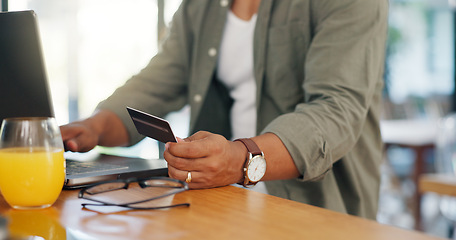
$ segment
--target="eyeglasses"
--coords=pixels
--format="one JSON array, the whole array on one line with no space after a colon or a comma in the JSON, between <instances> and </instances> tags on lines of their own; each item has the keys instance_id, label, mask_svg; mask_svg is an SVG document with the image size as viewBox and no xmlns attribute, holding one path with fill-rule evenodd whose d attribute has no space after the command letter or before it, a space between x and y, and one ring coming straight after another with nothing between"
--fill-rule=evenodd
<instances>
[{"instance_id":1,"label":"eyeglasses","mask_svg":"<svg viewBox=\"0 0 456 240\"><path fill-rule=\"evenodd\" d=\"M100 182L83 189L79 193L78 197L84 199L96 202L98 203L82 203L82 207L91 206L114 206L142 210L148 210L170 208L184 206L190 206L190 203L175 204L160 206L147 207L135 206L133 205L144 203L163 198L188 190L188 184L182 181L165 177L150 177L152 178L140 179L135 178L129 179L121 179L110 181ZM123 190L128 190L131 183L138 183L141 189L147 189L152 191L151 193L147 192L153 196L144 199L128 202L117 203L111 202L114 199L108 198L110 200L108 201L103 200L103 196Z\"/></svg>"}]
</instances>

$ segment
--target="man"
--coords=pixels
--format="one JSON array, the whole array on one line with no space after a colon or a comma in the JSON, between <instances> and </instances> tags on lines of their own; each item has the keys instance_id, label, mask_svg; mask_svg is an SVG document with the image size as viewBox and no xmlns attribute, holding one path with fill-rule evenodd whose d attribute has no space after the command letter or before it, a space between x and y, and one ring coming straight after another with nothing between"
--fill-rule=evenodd
<instances>
[{"instance_id":1,"label":"man","mask_svg":"<svg viewBox=\"0 0 456 240\"><path fill-rule=\"evenodd\" d=\"M73 151L87 151L98 145L110 146L131 145L141 140L142 136L138 135L125 109L128 105L161 117L188 104L191 108L190 128L193 135L176 143L167 143L164 156L168 163L170 177L188 181L191 188L207 188L239 183L245 185L254 184L260 179L265 182L270 194L342 212L374 219L377 211L382 143L379 130L379 118L386 33L388 0L233 0L190 0L184 1L174 17L170 31L162 49L140 73L133 77L98 106L95 114L87 119L66 125L61 128L66 148ZM251 155L261 155L262 151L265 160L250 161ZM229 141L238 138L245 139L240 141Z\"/></svg>"}]
</instances>

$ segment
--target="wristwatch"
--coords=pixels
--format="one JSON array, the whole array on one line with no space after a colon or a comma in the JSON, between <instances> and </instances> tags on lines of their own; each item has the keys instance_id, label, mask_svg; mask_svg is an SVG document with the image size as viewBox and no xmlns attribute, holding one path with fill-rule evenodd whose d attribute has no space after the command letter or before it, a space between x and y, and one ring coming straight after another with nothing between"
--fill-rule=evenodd
<instances>
[{"instance_id":1,"label":"wristwatch","mask_svg":"<svg viewBox=\"0 0 456 240\"><path fill-rule=\"evenodd\" d=\"M240 138L233 141L239 141L243 143L246 147L249 153L249 157L245 161L243 170L244 174L244 180L238 184L240 184L246 187L254 185L260 181L263 177L266 171L266 162L263 153L254 141L248 138Z\"/></svg>"}]
</instances>

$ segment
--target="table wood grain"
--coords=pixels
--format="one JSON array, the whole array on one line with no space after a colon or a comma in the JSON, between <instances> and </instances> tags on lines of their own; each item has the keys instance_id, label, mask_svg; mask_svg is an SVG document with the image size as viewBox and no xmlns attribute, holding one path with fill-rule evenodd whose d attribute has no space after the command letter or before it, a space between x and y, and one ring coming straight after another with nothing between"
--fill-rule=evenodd
<instances>
[{"instance_id":1,"label":"table wood grain","mask_svg":"<svg viewBox=\"0 0 456 240\"><path fill-rule=\"evenodd\" d=\"M58 200L52 207L42 210L12 210L0 195L0 214L9 218L11 231L45 236L60 236L61 240L65 234L88 239L220 239L329 239L373 240L378 239L424 240L439 239L417 232L381 224L373 221L312 206L233 186L202 190L192 190L177 194L169 200L173 203L189 202L192 206L162 210L135 210L105 213L83 209L80 204L88 201L77 198L78 190L66 190L62 192ZM31 229L30 225L39 225Z\"/></svg>"}]
</instances>

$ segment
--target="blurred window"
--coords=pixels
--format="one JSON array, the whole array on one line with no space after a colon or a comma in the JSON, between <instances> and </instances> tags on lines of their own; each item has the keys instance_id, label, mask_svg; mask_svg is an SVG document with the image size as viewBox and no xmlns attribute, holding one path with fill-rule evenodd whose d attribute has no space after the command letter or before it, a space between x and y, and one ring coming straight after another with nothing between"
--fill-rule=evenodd
<instances>
[{"instance_id":1,"label":"blurred window","mask_svg":"<svg viewBox=\"0 0 456 240\"><path fill-rule=\"evenodd\" d=\"M95 108L96 104L107 97L117 88L133 75L141 70L157 52L158 46L158 27L159 17L164 28L168 25L181 0L74 0L70 1L52 0L10 0L8 6L10 11L26 10L30 9L36 12L40 29L43 49L57 120L61 124L89 116Z\"/></svg>"},{"instance_id":2,"label":"blurred window","mask_svg":"<svg viewBox=\"0 0 456 240\"><path fill-rule=\"evenodd\" d=\"M390 0L389 27L389 36L387 54L386 70L385 74L387 95L393 102L400 103L411 97L428 98L434 96L448 96L453 94L454 90L454 77L455 53L454 46L455 42L454 37L454 13L449 0Z\"/></svg>"}]
</instances>

